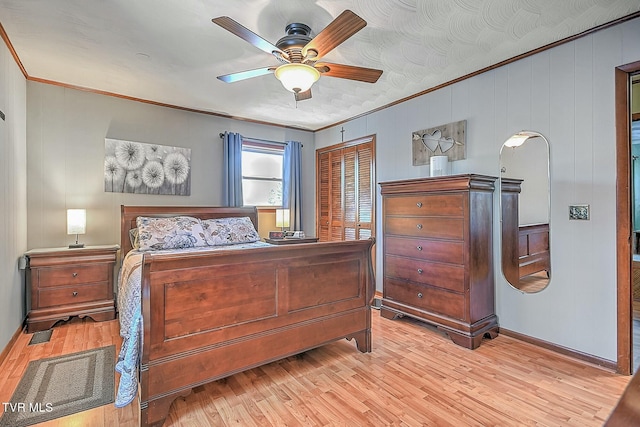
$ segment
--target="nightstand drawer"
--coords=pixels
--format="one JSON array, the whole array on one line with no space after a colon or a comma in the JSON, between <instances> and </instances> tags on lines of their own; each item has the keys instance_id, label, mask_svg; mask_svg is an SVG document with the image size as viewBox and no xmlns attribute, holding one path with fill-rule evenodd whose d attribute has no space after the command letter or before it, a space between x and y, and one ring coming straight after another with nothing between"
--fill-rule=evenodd
<instances>
[{"instance_id":1,"label":"nightstand drawer","mask_svg":"<svg viewBox=\"0 0 640 427\"><path fill-rule=\"evenodd\" d=\"M109 281L109 269L112 268L112 264L104 264L67 266L58 268L39 268L37 276L37 286L42 287L79 284Z\"/></svg>"},{"instance_id":2,"label":"nightstand drawer","mask_svg":"<svg viewBox=\"0 0 640 427\"><path fill-rule=\"evenodd\" d=\"M39 308L88 302L102 300L108 300L114 297L109 295L109 287L107 282L87 285L62 287L57 288L43 289L39 291Z\"/></svg>"}]
</instances>

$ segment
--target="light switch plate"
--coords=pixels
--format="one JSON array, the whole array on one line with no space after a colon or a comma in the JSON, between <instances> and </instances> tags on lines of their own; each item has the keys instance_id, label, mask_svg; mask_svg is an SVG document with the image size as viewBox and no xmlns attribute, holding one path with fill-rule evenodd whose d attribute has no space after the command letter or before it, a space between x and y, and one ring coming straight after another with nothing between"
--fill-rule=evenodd
<instances>
[{"instance_id":1,"label":"light switch plate","mask_svg":"<svg viewBox=\"0 0 640 427\"><path fill-rule=\"evenodd\" d=\"M585 204L586 205L569 205L569 220L590 220L590 206Z\"/></svg>"}]
</instances>

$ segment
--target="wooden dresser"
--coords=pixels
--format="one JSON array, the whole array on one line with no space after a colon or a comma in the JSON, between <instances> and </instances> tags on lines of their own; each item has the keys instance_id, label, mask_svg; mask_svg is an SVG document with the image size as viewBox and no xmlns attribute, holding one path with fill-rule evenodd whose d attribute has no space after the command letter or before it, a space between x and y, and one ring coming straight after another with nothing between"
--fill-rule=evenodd
<instances>
[{"instance_id":1,"label":"wooden dresser","mask_svg":"<svg viewBox=\"0 0 640 427\"><path fill-rule=\"evenodd\" d=\"M384 284L380 315L390 319L406 315L432 324L445 331L456 344L472 349L478 348L484 335L494 338L498 333L498 320L495 314L493 258L493 197L495 177L471 174L467 174L380 183L383 205Z\"/></svg>"},{"instance_id":2,"label":"wooden dresser","mask_svg":"<svg viewBox=\"0 0 640 427\"><path fill-rule=\"evenodd\" d=\"M67 248L51 248L30 250L25 255L27 259L27 299L28 303L27 332L31 332L49 329L59 320L67 320L73 316L83 317L88 316L97 321L111 320L115 318L114 287L114 271L119 245L105 245L71 249Z\"/></svg>"}]
</instances>

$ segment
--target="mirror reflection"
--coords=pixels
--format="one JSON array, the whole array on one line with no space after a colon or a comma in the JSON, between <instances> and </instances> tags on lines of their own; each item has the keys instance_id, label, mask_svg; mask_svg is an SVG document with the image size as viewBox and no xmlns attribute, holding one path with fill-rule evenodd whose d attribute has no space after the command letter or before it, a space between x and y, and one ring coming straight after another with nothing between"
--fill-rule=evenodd
<instances>
[{"instance_id":1,"label":"mirror reflection","mask_svg":"<svg viewBox=\"0 0 640 427\"><path fill-rule=\"evenodd\" d=\"M531 131L521 131L509 138L503 145L500 151L500 182L502 271L507 281L515 288L523 292L532 293L541 291L548 286L551 276L551 264L549 239L550 229L550 188L549 165L549 144L547 139L539 133Z\"/></svg>"}]
</instances>

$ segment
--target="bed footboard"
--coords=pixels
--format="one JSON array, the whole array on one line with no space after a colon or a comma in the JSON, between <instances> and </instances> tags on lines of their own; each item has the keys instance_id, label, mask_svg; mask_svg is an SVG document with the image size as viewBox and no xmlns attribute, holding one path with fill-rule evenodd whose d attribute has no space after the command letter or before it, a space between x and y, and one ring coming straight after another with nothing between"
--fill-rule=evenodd
<instances>
[{"instance_id":1,"label":"bed footboard","mask_svg":"<svg viewBox=\"0 0 640 427\"><path fill-rule=\"evenodd\" d=\"M360 352L371 352L371 306L375 289L371 260L373 240L363 241L302 244L205 254L177 255L148 254L144 256L142 279L142 310L144 325L140 390L141 426L162 425L175 398L189 393L194 387L344 338L354 339Z\"/></svg>"}]
</instances>

